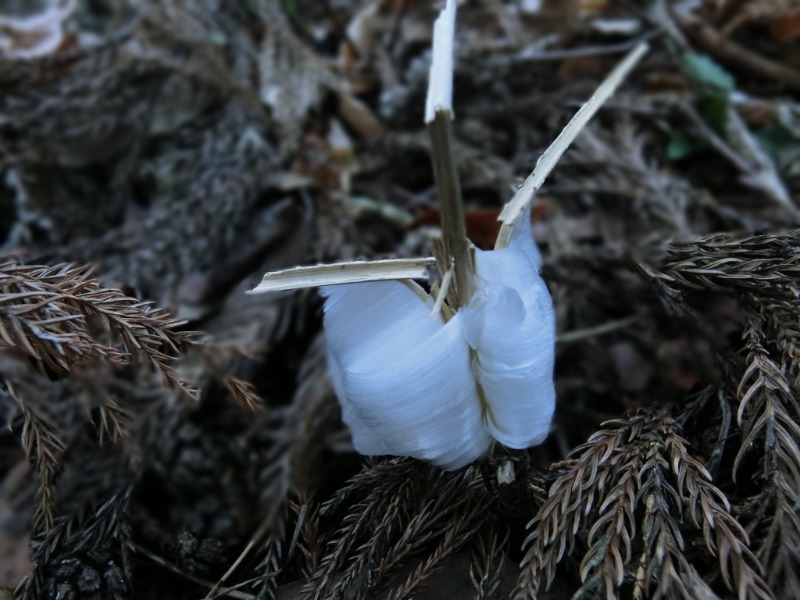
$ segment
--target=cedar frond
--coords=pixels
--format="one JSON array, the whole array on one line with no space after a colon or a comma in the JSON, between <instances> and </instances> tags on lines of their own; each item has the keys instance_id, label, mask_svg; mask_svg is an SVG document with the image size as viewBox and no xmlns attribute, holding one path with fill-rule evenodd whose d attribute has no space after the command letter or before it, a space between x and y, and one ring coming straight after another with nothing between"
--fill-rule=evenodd
<instances>
[{"instance_id":1,"label":"cedar frond","mask_svg":"<svg viewBox=\"0 0 800 600\"><path fill-rule=\"evenodd\" d=\"M654 597L674 597L693 598L710 592L684 553L685 545L680 516L686 510L692 522L702 533L708 553L718 557L723 583L741 598L773 598L761 575L760 565L748 547L748 535L732 515L726 496L711 483L710 477L700 462L690 455L686 443L678 434L678 424L663 412L641 411L624 419L608 422L583 445L572 452L577 459L573 466L552 485L548 499L528 526L532 530L523 546L527 548L515 596L517 600L536 597L543 575L547 586L552 581L556 565L565 554L571 554L575 537L587 530L588 551L581 564L582 585L575 597L595 594L616 598L625 578L635 579L635 598L646 597L655 581L657 585ZM636 506L641 504L643 509L640 530L644 549L634 576L630 561L639 512Z\"/></svg>"},{"instance_id":2,"label":"cedar frond","mask_svg":"<svg viewBox=\"0 0 800 600\"><path fill-rule=\"evenodd\" d=\"M275 598L275 592L277 588L276 578L281 569L281 565L283 557L283 547L285 536L285 519L282 515L278 514L265 541L261 545L260 553L261 557L255 569L256 573L260 574L260 584L257 588L259 598L266 600Z\"/></svg>"},{"instance_id":3,"label":"cedar frond","mask_svg":"<svg viewBox=\"0 0 800 600\"><path fill-rule=\"evenodd\" d=\"M733 294L744 308L743 333L745 366L731 375L738 380L736 392L738 399L737 422L741 431L741 440L733 465L733 477L740 480L745 458L750 457L761 466L761 473L755 476L765 490L745 504L759 504L759 509L750 513L748 528L757 538L757 555L764 568L768 583L779 597L790 595L800 586L800 554L793 549L800 547L800 512L795 505L800 488L800 402L798 398L800 379L800 328L797 323L800 301L797 292L800 275L800 229L779 235L760 235L738 240L720 234L690 243L672 246L667 254L669 259L658 274L650 274L665 288L680 293L693 290L711 290Z\"/></svg>"},{"instance_id":4,"label":"cedar frond","mask_svg":"<svg viewBox=\"0 0 800 600\"><path fill-rule=\"evenodd\" d=\"M689 290L754 291L762 295L772 295L793 299L792 287L800 276L800 252L796 251L800 243L800 230L793 230L782 235L759 235L744 239L738 239L725 234L712 235L690 243L674 244L669 247L667 260L658 277L670 286Z\"/></svg>"},{"instance_id":5,"label":"cedar frond","mask_svg":"<svg viewBox=\"0 0 800 600\"><path fill-rule=\"evenodd\" d=\"M120 384L104 377L114 369L137 360L150 364L169 386L193 395L171 364L179 346L196 341L195 335L178 331L181 322L173 320L164 311L153 309L150 304L125 296L121 291L105 288L97 279L91 278L88 269L62 265L54 267L21 265L10 261L0 264L0 354L10 357L4 362L14 367L3 371L2 380L22 415L22 443L37 474L36 510L33 521L34 532L46 533L52 530L57 519L53 486L55 475L60 471L65 446L79 430L81 423L63 422L80 413L84 421L91 410L96 409L98 442L109 440L126 442L130 467L136 467L139 447L131 443L130 415L110 386Z\"/></svg>"},{"instance_id":6,"label":"cedar frond","mask_svg":"<svg viewBox=\"0 0 800 600\"><path fill-rule=\"evenodd\" d=\"M767 349L767 340L761 325L764 321L751 315L747 317L744 335L747 353L747 367L741 379L738 392L740 400L738 419L741 426L743 439L734 463L734 475L740 467L743 457L758 448L757 442L763 439L762 480L766 488L761 499L760 516L749 525L754 529L763 529L763 538L757 553L765 568L768 581L773 588L789 593L800 588L800 556L796 550L800 545L800 513L796 501L800 486L800 408L798 404L798 387L786 379L785 369L776 364Z\"/></svg>"},{"instance_id":7,"label":"cedar frond","mask_svg":"<svg viewBox=\"0 0 800 600\"><path fill-rule=\"evenodd\" d=\"M130 585L128 569L129 538L126 511L130 497L130 487L126 486L109 496L100 505L87 505L74 515L60 516L34 549L35 566L32 572L20 582L15 595L23 600L35 600L39 598L76 597L86 594L85 590L104 589L113 597L130 597Z\"/></svg>"},{"instance_id":8,"label":"cedar frond","mask_svg":"<svg viewBox=\"0 0 800 600\"><path fill-rule=\"evenodd\" d=\"M223 383L239 406L253 413L256 413L264 409L264 401L256 390L255 386L251 383L230 375L223 378Z\"/></svg>"},{"instance_id":9,"label":"cedar frond","mask_svg":"<svg viewBox=\"0 0 800 600\"><path fill-rule=\"evenodd\" d=\"M330 548L321 561L319 570L314 573L309 583L309 589L313 591L313 598L322 599L333 584L334 577L344 565L351 552L369 529L373 529L369 544L364 547L351 562L340 582L347 586L359 576L369 564L377 560L391 536L404 527L404 507L412 501L414 489L421 475L422 465L410 459L399 458L377 463L358 474L328 502L320 508L323 517L332 512L339 504L352 495L369 490L365 498L355 504L344 518L335 539L329 544ZM380 523L380 527L375 527L375 522Z\"/></svg>"},{"instance_id":10,"label":"cedar frond","mask_svg":"<svg viewBox=\"0 0 800 600\"><path fill-rule=\"evenodd\" d=\"M507 544L509 533L507 529L502 537L498 536L498 522L494 519L490 519L477 536L470 567L470 576L475 600L487 600L495 596L500 584L500 579L506 555L505 548Z\"/></svg>"},{"instance_id":11,"label":"cedar frond","mask_svg":"<svg viewBox=\"0 0 800 600\"><path fill-rule=\"evenodd\" d=\"M685 544L678 520L682 515L682 502L676 489L668 480L670 465L663 451L663 444L652 444L649 449L641 473L642 484L639 493L645 506L642 522L642 533L644 548L637 573L634 594L636 600L647 597L657 600L664 598L681 598L685 600L692 600L699 597L698 590L690 588L685 580L687 574L692 572L695 580L708 587L684 556ZM650 590L654 583L656 587L651 597ZM714 594L708 588L706 594Z\"/></svg>"},{"instance_id":12,"label":"cedar frond","mask_svg":"<svg viewBox=\"0 0 800 600\"><path fill-rule=\"evenodd\" d=\"M130 436L130 432L129 428L131 417L130 412L120 405L118 399L106 394L102 404L98 407L99 417L99 441L102 446L107 440L113 443L126 439Z\"/></svg>"},{"instance_id":13,"label":"cedar frond","mask_svg":"<svg viewBox=\"0 0 800 600\"><path fill-rule=\"evenodd\" d=\"M182 322L170 318L165 311L153 308L151 304L124 295L121 291L103 287L99 280L91 278L89 268L63 265L53 267L21 265L11 262L0 264L0 343L15 352L30 356L43 368L55 371L69 371L73 366L91 359L104 359L116 364L124 364L132 358L141 358L150 363L164 378L167 383L194 398L197 393L186 385L170 364L173 359L167 353L177 353L179 346L197 341L196 334L177 331ZM103 333L94 331L96 323L102 326Z\"/></svg>"},{"instance_id":14,"label":"cedar frond","mask_svg":"<svg viewBox=\"0 0 800 600\"><path fill-rule=\"evenodd\" d=\"M21 403L23 416L22 443L28 457L35 468L38 476L37 489L35 498L36 506L33 523L34 531L49 531L54 527L56 506L53 485L55 475L59 468L65 448L56 428L49 423L47 419L32 409ZM14 395L14 390L10 389L11 394Z\"/></svg>"},{"instance_id":15,"label":"cedar frond","mask_svg":"<svg viewBox=\"0 0 800 600\"><path fill-rule=\"evenodd\" d=\"M743 431L743 442L734 464L734 475L742 459L755 442L763 436L765 445L765 480L776 468L781 468L790 479L795 489L800 489L800 427L796 420L800 415L800 405L790 383L785 376L781 368L771 357L766 347L767 342L761 320L751 314L746 317L746 327L744 333L747 355L747 367L741 379L737 392L740 400L737 419Z\"/></svg>"},{"instance_id":16,"label":"cedar frond","mask_svg":"<svg viewBox=\"0 0 800 600\"><path fill-rule=\"evenodd\" d=\"M407 578L400 586L396 588L387 596L387 600L399 600L409 597L415 590L424 585L426 580L435 569L439 567L445 558L459 551L464 544L474 537L476 530L483 522L482 516L484 515L486 507L480 502L473 499L466 508L446 529L439 543L434 550Z\"/></svg>"},{"instance_id":17,"label":"cedar frond","mask_svg":"<svg viewBox=\"0 0 800 600\"><path fill-rule=\"evenodd\" d=\"M412 591L428 576L444 557L456 551L475 535L486 519L489 502L478 469L474 467L466 470L457 477L438 477L428 495L427 502L418 510L402 534L381 558L374 572L370 587L378 589L403 563L411 555L422 550L441 535L439 544L419 568L399 589L405 591L399 598Z\"/></svg>"},{"instance_id":18,"label":"cedar frond","mask_svg":"<svg viewBox=\"0 0 800 600\"><path fill-rule=\"evenodd\" d=\"M761 576L759 563L748 547L749 540L746 532L730 512L730 505L724 493L712 484L710 476L703 465L688 453L686 443L673 428L668 428L666 433L665 448L678 484L677 488L694 524L702 530L705 543L709 553L718 557L722 577L726 586L737 594L740 599L751 598L772 599L773 595Z\"/></svg>"},{"instance_id":19,"label":"cedar frond","mask_svg":"<svg viewBox=\"0 0 800 600\"><path fill-rule=\"evenodd\" d=\"M384 460L370 466L353 478L342 494L321 510L323 517L335 510L345 498L354 496L340 529L320 562L320 567L309 582L308 589L311 599L336 598L354 594L359 598L367 597L383 587L388 579L416 553L425 552L416 570L391 593L396 597L404 597L422 584L444 559L470 541L485 521L491 500L485 490L477 469L473 467L457 473L446 473L428 465L406 458ZM434 546L432 551L425 551L430 546Z\"/></svg>"},{"instance_id":20,"label":"cedar frond","mask_svg":"<svg viewBox=\"0 0 800 600\"><path fill-rule=\"evenodd\" d=\"M305 496L301 496L302 507L306 509L304 513L300 513L301 506L296 503L291 504L294 511L299 514L304 514L303 520L299 527L299 533L297 544L304 557L303 573L307 579L319 568L319 562L322 551L319 543L320 539L319 506L315 506L309 510L309 501Z\"/></svg>"},{"instance_id":21,"label":"cedar frond","mask_svg":"<svg viewBox=\"0 0 800 600\"><path fill-rule=\"evenodd\" d=\"M334 406L329 383L324 375L326 367L324 338L320 335L312 342L300 367L299 382L290 405L261 413L252 430L249 441L250 451L263 456L254 475L265 517L261 527L266 533L259 550L260 556L259 571L263 574L256 591L270 598L276 587L275 579L280 570L283 547L286 532L284 516L290 506L289 493L305 498L310 492L308 470L318 461L317 457L323 446L319 438L321 424ZM313 543L304 539L306 549L321 543L319 539ZM310 535L314 531L306 529L304 533Z\"/></svg>"},{"instance_id":22,"label":"cedar frond","mask_svg":"<svg viewBox=\"0 0 800 600\"><path fill-rule=\"evenodd\" d=\"M566 474L558 478L552 486L548 498L528 527L532 530L522 546L527 549L521 565L521 572L514 598L520 600L537 597L543 575L545 579L545 587L549 587L555 574L556 565L566 553L572 554L576 533L583 528L593 507L602 503L604 491L614 487L616 471L623 456L619 453L631 433L624 421L611 421L604 424L605 428L593 434L585 444L575 449L570 455L577 457L577 461Z\"/></svg>"},{"instance_id":23,"label":"cedar frond","mask_svg":"<svg viewBox=\"0 0 800 600\"><path fill-rule=\"evenodd\" d=\"M635 532L634 510L641 464L639 447L627 446L622 452L628 455L621 457L619 476L616 484L599 507L597 520L589 531L588 539L589 549L581 564L580 573L584 583L573 598L584 598L603 589L608 600L616 598L625 576L624 566L631 560L631 539Z\"/></svg>"}]
</instances>

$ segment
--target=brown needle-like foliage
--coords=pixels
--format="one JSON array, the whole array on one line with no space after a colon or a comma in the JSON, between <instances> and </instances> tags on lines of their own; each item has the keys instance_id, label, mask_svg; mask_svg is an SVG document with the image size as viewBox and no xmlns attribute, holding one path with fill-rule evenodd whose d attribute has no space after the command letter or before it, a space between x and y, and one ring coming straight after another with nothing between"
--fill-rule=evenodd
<instances>
[{"instance_id":1,"label":"brown needle-like foliage","mask_svg":"<svg viewBox=\"0 0 800 600\"><path fill-rule=\"evenodd\" d=\"M670 249L669 259L658 279L669 288L680 291L713 290L733 294L745 310L742 332L744 365L730 373L735 382L736 416L741 434L732 468L734 477L741 485L752 477L759 483L749 491L742 516L750 532L757 540L755 548L766 574L766 579L780 598L800 590L800 514L796 501L800 487L800 404L798 400L800 365L800 331L797 318L800 301L798 294L798 279L800 275L800 231L794 230L782 235L760 235L741 240L719 235Z\"/></svg>"},{"instance_id":2,"label":"brown needle-like foliage","mask_svg":"<svg viewBox=\"0 0 800 600\"><path fill-rule=\"evenodd\" d=\"M351 594L361 598L371 597L386 587L390 577L417 554L422 553L417 566L400 584L390 589L390 597L396 599L409 597L445 559L474 538L487 517L492 500L485 491L479 472L475 467L451 474L409 459L393 459L374 463L359 474L329 502L322 507L321 518L333 516L347 500L350 505L309 583L308 587L309 597L317 599L342 597Z\"/></svg>"},{"instance_id":3,"label":"brown needle-like foliage","mask_svg":"<svg viewBox=\"0 0 800 600\"><path fill-rule=\"evenodd\" d=\"M70 376L80 378L79 372L93 362L104 361L118 368L137 362L151 365L163 377L166 384L194 398L195 392L187 386L170 364L180 345L197 341L196 335L179 331L180 322L147 303L125 296L121 291L107 288L91 276L88 269L63 265L54 267L21 265L13 260L0 264L0 361L10 367L2 371L2 382L22 414L22 443L39 476L34 529L48 531L54 527L53 478L59 467L65 443L53 414L55 407L43 399L37 388L47 387L49 379ZM126 413L111 393L100 397L98 404L100 439L126 437Z\"/></svg>"},{"instance_id":4,"label":"brown needle-like foliage","mask_svg":"<svg viewBox=\"0 0 800 600\"><path fill-rule=\"evenodd\" d=\"M709 474L699 462L689 454L686 443L679 435L677 424L665 414L646 412L610 422L573 453L577 460L573 467L552 485L549 497L529 526L531 532L525 542L526 551L515 599L536 597L544 577L545 587L553 580L558 561L573 552L577 537L586 534L587 551L581 565L582 586L575 595L580 598L595 593L610 599L619 597L619 589L626 579L635 580L639 596L646 594L657 580L657 596L699 597L700 589L686 589L696 578L679 529L681 525L677 518L684 511L689 513L695 536L699 530L709 553L717 557L724 584L741 598L773 598L772 594L762 579L758 562L748 548L748 536L730 512L730 506L724 494L711 483ZM632 562L631 548L637 529L636 515L642 515L639 529L643 534L643 552L638 569ZM642 457L650 458L643 465Z\"/></svg>"},{"instance_id":5,"label":"brown needle-like foliage","mask_svg":"<svg viewBox=\"0 0 800 600\"><path fill-rule=\"evenodd\" d=\"M103 359L118 365L126 364L132 359L144 359L160 372L169 384L179 388L189 395L193 395L170 365L172 359L166 352L177 352L179 345L192 341L197 336L177 330L183 323L173 319L164 311L153 308L151 304L126 296L118 290L105 288L98 279L90 278L90 269L63 265L53 267L20 265L13 262L0 263L0 338L4 350L26 355L35 360L41 368L57 372L65 371L90 359Z\"/></svg>"}]
</instances>

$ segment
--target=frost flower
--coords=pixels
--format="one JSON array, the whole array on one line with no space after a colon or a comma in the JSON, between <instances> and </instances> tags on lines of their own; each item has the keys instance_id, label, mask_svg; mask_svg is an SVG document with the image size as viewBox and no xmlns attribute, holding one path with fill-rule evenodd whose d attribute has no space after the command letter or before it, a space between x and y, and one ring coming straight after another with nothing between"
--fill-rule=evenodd
<instances>
[{"instance_id":1,"label":"frost flower","mask_svg":"<svg viewBox=\"0 0 800 600\"><path fill-rule=\"evenodd\" d=\"M508 248L491 251L476 250L474 293L469 303L446 321L438 313L431 319L432 300L425 301L404 282L390 281L359 283L324 287L324 319L331 377L356 449L363 454L409 456L428 461L444 469L457 469L483 456L494 439L508 447L520 449L541 443L547 435L555 406L553 375L555 322L551 297L538 272L542 262L526 218L518 224Z\"/></svg>"},{"instance_id":2,"label":"frost flower","mask_svg":"<svg viewBox=\"0 0 800 600\"><path fill-rule=\"evenodd\" d=\"M449 0L434 26L433 55L426 113L432 145L433 168L441 203L442 241L435 258L382 260L301 267L266 274L253 294L319 286L325 299L324 318L330 375L357 450L363 454L409 456L431 462L444 469L458 469L481 457L495 440L510 448L521 449L541 443L547 436L556 403L553 377L555 322L552 300L539 274L542 259L532 237L528 206L558 160L586 123L646 52L647 44L637 45L611 73L540 158L534 170L500 214L501 228L494 251L475 251L474 264L469 254L452 146L452 64L456 2ZM454 280L453 306L441 309L413 280L425 277L425 269L433 263L452 265L441 284ZM440 290L437 301L443 302L447 291Z\"/></svg>"}]
</instances>

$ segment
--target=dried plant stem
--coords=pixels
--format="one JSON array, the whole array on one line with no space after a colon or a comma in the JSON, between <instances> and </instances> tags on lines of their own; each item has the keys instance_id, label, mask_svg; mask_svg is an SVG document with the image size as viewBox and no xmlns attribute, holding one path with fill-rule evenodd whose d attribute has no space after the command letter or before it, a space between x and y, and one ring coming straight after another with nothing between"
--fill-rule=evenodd
<instances>
[{"instance_id":1,"label":"dried plant stem","mask_svg":"<svg viewBox=\"0 0 800 600\"><path fill-rule=\"evenodd\" d=\"M448 298L451 309L455 310L468 303L473 293L472 278L474 271L470 242L467 238L460 187L454 151L451 113L447 110L436 110L434 120L427 124L432 146L432 160L434 175L440 201L441 227L445 255L438 260L442 273L446 273L451 263L454 265L454 275L448 294Z\"/></svg>"},{"instance_id":2,"label":"dried plant stem","mask_svg":"<svg viewBox=\"0 0 800 600\"><path fill-rule=\"evenodd\" d=\"M253 294L311 288L328 285L336 285L369 281L422 279L427 277L427 269L435 265L435 260L431 258L417 258L413 259L394 259L370 261L358 261L301 267L266 273L257 287L247 293Z\"/></svg>"},{"instance_id":3,"label":"dried plant stem","mask_svg":"<svg viewBox=\"0 0 800 600\"><path fill-rule=\"evenodd\" d=\"M149 550L149 549L134 542L132 546L135 551L165 569L181 577L207 588L213 587L212 583L186 572L167 560ZM239 600L253 600L255 596L247 593L238 591L233 588L220 588L218 596L214 596L214 598L225 596Z\"/></svg>"},{"instance_id":4,"label":"dried plant stem","mask_svg":"<svg viewBox=\"0 0 800 600\"><path fill-rule=\"evenodd\" d=\"M515 223L531 201L561 157L588 122L612 94L648 50L650 46L643 42L636 46L606 78L600 85L590 99L582 106L538 160L535 169L519 189L510 202L506 204L498 218L503 223L495 245L497 250L508 246Z\"/></svg>"}]
</instances>

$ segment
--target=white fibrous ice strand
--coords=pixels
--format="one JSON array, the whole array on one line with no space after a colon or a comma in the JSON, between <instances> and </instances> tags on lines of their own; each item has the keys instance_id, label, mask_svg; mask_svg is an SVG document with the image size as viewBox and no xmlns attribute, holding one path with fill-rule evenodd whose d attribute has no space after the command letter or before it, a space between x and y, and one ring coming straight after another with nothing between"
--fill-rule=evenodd
<instances>
[{"instance_id":1,"label":"white fibrous ice strand","mask_svg":"<svg viewBox=\"0 0 800 600\"><path fill-rule=\"evenodd\" d=\"M471 303L464 311L466 341L474 351L473 369L475 378L488 404L485 419L486 426L493 437L505 446L520 449L540 444L548 434L555 406L555 392L553 378L555 335L555 319L553 305L548 289L539 275L534 259L540 255L530 235L530 226L528 221L520 228L528 234L515 236L507 249L476 253L476 266L479 283Z\"/></svg>"},{"instance_id":2,"label":"white fibrous ice strand","mask_svg":"<svg viewBox=\"0 0 800 600\"><path fill-rule=\"evenodd\" d=\"M459 314L445 324L441 318L430 319L431 302L424 302L403 284L396 282L376 282L323 288L321 293L326 298L324 320L332 382L342 405L343 419L351 429L355 449L364 454L410 456L431 462L445 469L456 469L477 459L488 450L491 440L482 423L480 402L470 368L470 351L464 341Z\"/></svg>"},{"instance_id":3,"label":"white fibrous ice strand","mask_svg":"<svg viewBox=\"0 0 800 600\"><path fill-rule=\"evenodd\" d=\"M326 299L324 320L333 383L357 450L362 453L401 455L424 459L446 470L459 468L481 457L489 448L492 438L511 448L525 448L543 441L548 432L555 405L553 374L555 323L552 300L533 260L538 254L528 223L504 250L477 252L475 292L470 302L445 323L440 314L431 319L432 299L426 302L400 282L375 282L322 288Z\"/></svg>"}]
</instances>

